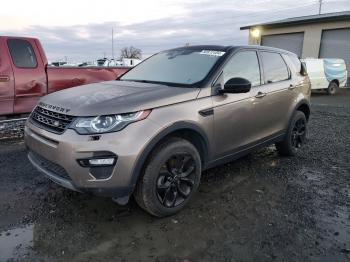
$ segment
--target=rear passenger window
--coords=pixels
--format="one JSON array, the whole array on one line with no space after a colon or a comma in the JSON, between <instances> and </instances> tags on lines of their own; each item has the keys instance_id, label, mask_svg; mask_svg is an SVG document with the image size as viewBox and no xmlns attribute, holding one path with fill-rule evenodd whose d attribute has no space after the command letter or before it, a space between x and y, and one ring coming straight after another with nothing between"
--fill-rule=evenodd
<instances>
[{"instance_id":1,"label":"rear passenger window","mask_svg":"<svg viewBox=\"0 0 350 262\"><path fill-rule=\"evenodd\" d=\"M23 68L33 68L37 67L37 61L33 50L31 45L28 41L19 39L9 39L7 42L8 46L12 59L13 62L16 67Z\"/></svg>"},{"instance_id":2,"label":"rear passenger window","mask_svg":"<svg viewBox=\"0 0 350 262\"><path fill-rule=\"evenodd\" d=\"M225 66L223 70L223 83L226 83L229 79L237 77L244 78L251 82L252 86L256 86L261 84L260 75L260 71L259 64L256 51L241 51L233 56L233 57Z\"/></svg>"},{"instance_id":3,"label":"rear passenger window","mask_svg":"<svg viewBox=\"0 0 350 262\"><path fill-rule=\"evenodd\" d=\"M268 52L261 52L261 55L263 63L265 76L265 79L267 83L272 83L281 81L289 79L289 72L286 64L280 54L276 53Z\"/></svg>"}]
</instances>

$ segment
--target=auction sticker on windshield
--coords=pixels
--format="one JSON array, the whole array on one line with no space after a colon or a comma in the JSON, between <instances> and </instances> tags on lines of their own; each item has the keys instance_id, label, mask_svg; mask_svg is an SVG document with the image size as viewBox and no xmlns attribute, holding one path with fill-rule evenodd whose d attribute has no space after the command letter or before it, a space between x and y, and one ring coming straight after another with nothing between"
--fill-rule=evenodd
<instances>
[{"instance_id":1,"label":"auction sticker on windshield","mask_svg":"<svg viewBox=\"0 0 350 262\"><path fill-rule=\"evenodd\" d=\"M206 50L202 50L200 53L200 54L214 56L221 56L225 54L226 53L222 51Z\"/></svg>"}]
</instances>

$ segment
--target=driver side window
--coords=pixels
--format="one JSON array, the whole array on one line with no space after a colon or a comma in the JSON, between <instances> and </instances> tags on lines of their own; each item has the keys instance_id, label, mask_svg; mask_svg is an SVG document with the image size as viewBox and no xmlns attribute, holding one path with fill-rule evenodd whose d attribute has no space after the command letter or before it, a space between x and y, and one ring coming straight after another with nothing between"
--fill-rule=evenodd
<instances>
[{"instance_id":1,"label":"driver side window","mask_svg":"<svg viewBox=\"0 0 350 262\"><path fill-rule=\"evenodd\" d=\"M225 66L222 74L220 78L222 80L221 84L225 84L229 79L237 77L244 78L250 81L252 85L252 87L261 85L261 78L259 64L257 55L257 51L241 51L233 56L229 62Z\"/></svg>"}]
</instances>

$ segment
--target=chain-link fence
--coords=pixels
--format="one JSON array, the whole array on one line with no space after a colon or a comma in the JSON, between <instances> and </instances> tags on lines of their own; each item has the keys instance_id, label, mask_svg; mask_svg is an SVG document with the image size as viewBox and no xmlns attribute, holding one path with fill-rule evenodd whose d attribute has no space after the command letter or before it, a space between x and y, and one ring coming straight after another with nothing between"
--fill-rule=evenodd
<instances>
[{"instance_id":1,"label":"chain-link fence","mask_svg":"<svg viewBox=\"0 0 350 262\"><path fill-rule=\"evenodd\" d=\"M26 119L24 118L21 119L9 120L0 121L0 140L8 139L19 138L23 137L24 126Z\"/></svg>"}]
</instances>

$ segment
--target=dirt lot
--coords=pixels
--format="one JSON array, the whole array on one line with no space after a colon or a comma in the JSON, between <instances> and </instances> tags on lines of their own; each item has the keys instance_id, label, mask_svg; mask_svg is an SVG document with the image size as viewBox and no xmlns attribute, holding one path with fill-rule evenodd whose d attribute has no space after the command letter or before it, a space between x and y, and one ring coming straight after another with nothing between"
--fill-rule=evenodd
<instances>
[{"instance_id":1,"label":"dirt lot","mask_svg":"<svg viewBox=\"0 0 350 262\"><path fill-rule=\"evenodd\" d=\"M210 170L204 173L199 192L187 208L177 215L162 219L153 218L139 209L133 201L126 207L117 206L111 200L72 192L55 185L33 169L27 160L22 140L7 140L0 143L0 261L155 261L350 261L350 92L331 97L320 94L312 97L313 111L309 127L308 143L296 158L280 158L273 147L258 151L239 160Z\"/></svg>"}]
</instances>

